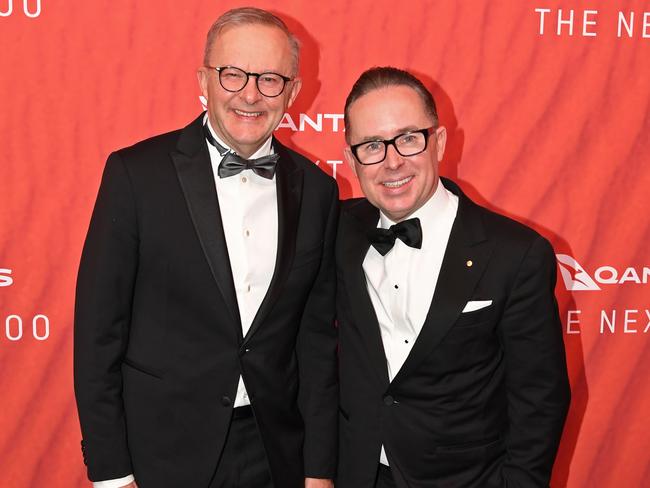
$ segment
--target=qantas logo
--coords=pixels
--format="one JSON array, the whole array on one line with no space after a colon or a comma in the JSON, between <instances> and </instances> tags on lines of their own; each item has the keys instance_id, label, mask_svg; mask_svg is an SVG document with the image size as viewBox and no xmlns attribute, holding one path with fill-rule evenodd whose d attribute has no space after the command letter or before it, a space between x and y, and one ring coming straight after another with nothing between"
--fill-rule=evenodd
<instances>
[{"instance_id":1,"label":"qantas logo","mask_svg":"<svg viewBox=\"0 0 650 488\"><path fill-rule=\"evenodd\" d=\"M557 254L556 256L565 286L568 291L597 291L602 289L600 285L627 284L647 284L650 279L650 267L643 267L638 269L633 267L628 267L621 271L613 266L601 266L595 270L593 277L571 256L564 254Z\"/></svg>"}]
</instances>

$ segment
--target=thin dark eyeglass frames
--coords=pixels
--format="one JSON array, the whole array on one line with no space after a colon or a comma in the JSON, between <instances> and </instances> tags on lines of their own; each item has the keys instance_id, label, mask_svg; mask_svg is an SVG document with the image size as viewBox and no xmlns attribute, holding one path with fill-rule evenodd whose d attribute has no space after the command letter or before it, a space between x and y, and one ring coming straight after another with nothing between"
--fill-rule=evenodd
<instances>
[{"instance_id":1,"label":"thin dark eyeglass frames","mask_svg":"<svg viewBox=\"0 0 650 488\"><path fill-rule=\"evenodd\" d=\"M293 78L272 72L254 73L256 72L247 72L239 68L232 66L220 66L218 67L205 65L206 68L213 69L218 73L219 82L226 91L233 92L239 92L247 85L250 76L255 77L258 91L263 95L270 98L279 96L285 89L286 83L293 80Z\"/></svg>"}]
</instances>

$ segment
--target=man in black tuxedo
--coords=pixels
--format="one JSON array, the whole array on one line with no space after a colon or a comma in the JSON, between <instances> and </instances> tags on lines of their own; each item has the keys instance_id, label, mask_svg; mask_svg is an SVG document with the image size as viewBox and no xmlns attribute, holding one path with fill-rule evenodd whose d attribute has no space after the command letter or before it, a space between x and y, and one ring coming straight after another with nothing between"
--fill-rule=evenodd
<instances>
[{"instance_id":1,"label":"man in black tuxedo","mask_svg":"<svg viewBox=\"0 0 650 488\"><path fill-rule=\"evenodd\" d=\"M548 485L570 398L562 335L554 293L556 270L554 254L549 242L530 228L476 205L451 181L439 177L438 166L445 150L446 130L439 125L433 96L418 79L407 72L392 68L374 68L362 74L345 102L346 156L367 199L345 201L340 218L336 252L338 273L337 312L340 337L340 444L337 488L398 487L402 488L539 487Z\"/></svg>"},{"instance_id":2,"label":"man in black tuxedo","mask_svg":"<svg viewBox=\"0 0 650 488\"><path fill-rule=\"evenodd\" d=\"M280 19L262 10L246 8L229 11L217 20L208 33L204 64L198 71L199 84L207 102L207 111L183 129L158 136L109 155L80 264L75 311L75 388L83 437L82 449L89 476L97 485L149 488L284 487L331 487L336 466L338 385L336 352L334 243L338 214L338 195L335 181L302 156L281 145L271 134L300 91L297 41Z\"/></svg>"}]
</instances>

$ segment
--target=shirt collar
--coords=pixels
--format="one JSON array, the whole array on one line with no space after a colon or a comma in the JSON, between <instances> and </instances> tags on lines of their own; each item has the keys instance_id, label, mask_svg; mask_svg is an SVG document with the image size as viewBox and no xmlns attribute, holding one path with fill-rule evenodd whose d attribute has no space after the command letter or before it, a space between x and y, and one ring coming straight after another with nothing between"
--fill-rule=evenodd
<instances>
[{"instance_id":1,"label":"shirt collar","mask_svg":"<svg viewBox=\"0 0 650 488\"><path fill-rule=\"evenodd\" d=\"M423 235L422 249L428 248L427 243L432 241L439 230L443 229L446 223L454 219L456 214L458 197L445 188L440 179L438 179L437 187L434 193L424 205L411 214L408 218L419 218L421 224ZM389 218L380 210L380 216L378 227L384 228L388 228L396 223Z\"/></svg>"}]
</instances>

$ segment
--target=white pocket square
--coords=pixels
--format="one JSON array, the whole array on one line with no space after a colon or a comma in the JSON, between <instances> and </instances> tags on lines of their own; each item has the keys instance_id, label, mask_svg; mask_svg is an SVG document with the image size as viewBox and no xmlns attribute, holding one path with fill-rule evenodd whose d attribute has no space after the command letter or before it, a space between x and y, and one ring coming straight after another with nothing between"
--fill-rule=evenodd
<instances>
[{"instance_id":1,"label":"white pocket square","mask_svg":"<svg viewBox=\"0 0 650 488\"><path fill-rule=\"evenodd\" d=\"M475 301L468 301L466 305L462 311L462 313L465 313L475 311L489 306L492 304L492 300L479 300Z\"/></svg>"}]
</instances>

